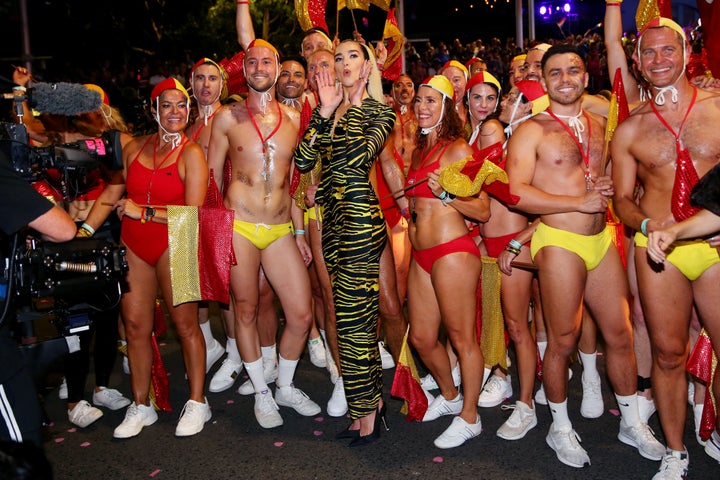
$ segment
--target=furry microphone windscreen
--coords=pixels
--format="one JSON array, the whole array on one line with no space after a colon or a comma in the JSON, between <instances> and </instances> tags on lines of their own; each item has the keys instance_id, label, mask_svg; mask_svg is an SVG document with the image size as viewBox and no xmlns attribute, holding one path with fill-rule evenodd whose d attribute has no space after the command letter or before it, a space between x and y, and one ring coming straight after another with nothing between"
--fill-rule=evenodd
<instances>
[{"instance_id":1,"label":"furry microphone windscreen","mask_svg":"<svg viewBox=\"0 0 720 480\"><path fill-rule=\"evenodd\" d=\"M58 83L34 83L32 89L28 89L30 106L43 113L46 113L70 116L97 110L100 108L102 101L101 95L96 91L88 89L83 84L77 84L60 82Z\"/></svg>"}]
</instances>

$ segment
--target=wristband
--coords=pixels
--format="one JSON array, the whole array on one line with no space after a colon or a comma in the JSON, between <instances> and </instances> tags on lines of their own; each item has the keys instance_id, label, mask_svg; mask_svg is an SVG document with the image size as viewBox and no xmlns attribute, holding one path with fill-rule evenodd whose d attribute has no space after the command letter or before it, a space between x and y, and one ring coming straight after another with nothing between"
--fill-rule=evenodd
<instances>
[{"instance_id":1,"label":"wristband","mask_svg":"<svg viewBox=\"0 0 720 480\"><path fill-rule=\"evenodd\" d=\"M445 196L441 201L444 206L446 206L455 201L456 197L455 195L445 192L446 194Z\"/></svg>"},{"instance_id":2,"label":"wristband","mask_svg":"<svg viewBox=\"0 0 720 480\"><path fill-rule=\"evenodd\" d=\"M25 86L18 85L13 87L13 91L17 91L26 92L27 90Z\"/></svg>"},{"instance_id":3,"label":"wristband","mask_svg":"<svg viewBox=\"0 0 720 480\"><path fill-rule=\"evenodd\" d=\"M443 200L448 196L448 192L446 190L442 190L440 194L435 196L442 201Z\"/></svg>"},{"instance_id":4,"label":"wristband","mask_svg":"<svg viewBox=\"0 0 720 480\"><path fill-rule=\"evenodd\" d=\"M407 219L409 218L409 208L405 207L406 208L402 208L400 211L401 216Z\"/></svg>"},{"instance_id":5,"label":"wristband","mask_svg":"<svg viewBox=\"0 0 720 480\"><path fill-rule=\"evenodd\" d=\"M83 223L80 228L85 230L89 232L91 236L95 234L93 233L96 233L94 228L93 228L89 225L87 223Z\"/></svg>"},{"instance_id":6,"label":"wristband","mask_svg":"<svg viewBox=\"0 0 720 480\"><path fill-rule=\"evenodd\" d=\"M606 5L618 5L622 3L622 0L606 0Z\"/></svg>"},{"instance_id":7,"label":"wristband","mask_svg":"<svg viewBox=\"0 0 720 480\"><path fill-rule=\"evenodd\" d=\"M146 209L144 206L141 211L140 219L141 223L141 224L145 224L147 222L146 213Z\"/></svg>"},{"instance_id":8,"label":"wristband","mask_svg":"<svg viewBox=\"0 0 720 480\"><path fill-rule=\"evenodd\" d=\"M248 5L251 3L247 0L239 0L235 3L237 3L237 5Z\"/></svg>"},{"instance_id":9,"label":"wristband","mask_svg":"<svg viewBox=\"0 0 720 480\"><path fill-rule=\"evenodd\" d=\"M519 250L522 248L522 244L516 240L515 239L511 239L507 244Z\"/></svg>"},{"instance_id":10,"label":"wristband","mask_svg":"<svg viewBox=\"0 0 720 480\"><path fill-rule=\"evenodd\" d=\"M616 6L620 7L622 2L617 2L613 1L615 2L606 2L606 7L615 6Z\"/></svg>"},{"instance_id":11,"label":"wristband","mask_svg":"<svg viewBox=\"0 0 720 480\"><path fill-rule=\"evenodd\" d=\"M306 231L303 229L295 229L294 231L294 235L305 235Z\"/></svg>"},{"instance_id":12,"label":"wristband","mask_svg":"<svg viewBox=\"0 0 720 480\"><path fill-rule=\"evenodd\" d=\"M651 218L645 218L641 223L641 227L640 227L642 234L646 236L648 235L647 230L647 224L649 223L650 219Z\"/></svg>"},{"instance_id":13,"label":"wristband","mask_svg":"<svg viewBox=\"0 0 720 480\"><path fill-rule=\"evenodd\" d=\"M92 237L93 234L90 231L83 227L80 227L77 232L77 236L87 238Z\"/></svg>"},{"instance_id":14,"label":"wristband","mask_svg":"<svg viewBox=\"0 0 720 480\"><path fill-rule=\"evenodd\" d=\"M520 254L520 249L513 246L509 243L508 243L505 248L505 250L517 256Z\"/></svg>"}]
</instances>

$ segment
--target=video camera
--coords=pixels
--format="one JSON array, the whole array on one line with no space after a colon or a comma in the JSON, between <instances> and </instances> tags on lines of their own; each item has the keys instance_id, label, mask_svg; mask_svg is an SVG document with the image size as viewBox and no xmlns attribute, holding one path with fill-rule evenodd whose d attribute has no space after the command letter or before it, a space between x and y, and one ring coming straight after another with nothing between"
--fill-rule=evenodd
<instances>
[{"instance_id":1,"label":"video camera","mask_svg":"<svg viewBox=\"0 0 720 480\"><path fill-rule=\"evenodd\" d=\"M46 147L32 147L29 143L29 136L25 125L13 123L0 122L0 147L10 159L14 170L22 177L30 182L44 178L45 172L49 169L55 169L62 175L74 177L80 177L101 166L114 171L123 169L120 132L116 130L110 130L104 133L102 137Z\"/></svg>"},{"instance_id":2,"label":"video camera","mask_svg":"<svg viewBox=\"0 0 720 480\"><path fill-rule=\"evenodd\" d=\"M5 288L0 289L0 298L7 295L6 301L14 303L19 324L46 318L53 324L61 335L72 335L88 329L90 325L89 315L93 312L111 309L119 304L121 293L121 282L128 269L124 248L108 240L100 238L77 238L65 243L46 242L30 237L23 245L16 245L5 260L6 268L2 278Z\"/></svg>"},{"instance_id":3,"label":"video camera","mask_svg":"<svg viewBox=\"0 0 720 480\"><path fill-rule=\"evenodd\" d=\"M117 307L121 294L121 283L128 268L125 256L125 247L118 246L109 239L95 238L79 238L63 243L47 242L33 236L17 235L0 246L0 259L4 260L0 282L0 303L2 307L0 325L4 322L11 306L17 321L15 326L27 332L32 330L34 320L46 319L55 325L60 335L68 336L89 328L91 313ZM50 178L49 170L55 170L60 174L63 199L71 201L73 195L80 193L76 187L86 175L100 168L118 170L123 168L120 133L116 131L109 131L99 138L40 148L29 146L29 138L25 125L0 122L0 149L9 157L14 171L30 183Z\"/></svg>"}]
</instances>

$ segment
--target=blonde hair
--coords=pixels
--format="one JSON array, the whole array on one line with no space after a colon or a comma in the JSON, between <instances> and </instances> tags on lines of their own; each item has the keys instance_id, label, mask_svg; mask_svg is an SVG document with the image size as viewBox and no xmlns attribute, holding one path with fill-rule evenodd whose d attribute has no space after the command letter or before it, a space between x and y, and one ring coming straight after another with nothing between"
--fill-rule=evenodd
<instances>
[{"instance_id":1,"label":"blonde hair","mask_svg":"<svg viewBox=\"0 0 720 480\"><path fill-rule=\"evenodd\" d=\"M129 129L119 110L115 107L106 104L102 104L99 110L78 115L69 119L72 128L77 132L90 137L95 137L100 136L105 130L117 130L123 133L128 133ZM98 121L98 116L102 116L104 126L101 126Z\"/></svg>"},{"instance_id":2,"label":"blonde hair","mask_svg":"<svg viewBox=\"0 0 720 480\"><path fill-rule=\"evenodd\" d=\"M367 53L371 70L368 79L367 89L368 93L372 98L381 103L385 103L384 93L382 87L382 81L381 74L377 66L377 61L373 49L366 45L360 44Z\"/></svg>"}]
</instances>

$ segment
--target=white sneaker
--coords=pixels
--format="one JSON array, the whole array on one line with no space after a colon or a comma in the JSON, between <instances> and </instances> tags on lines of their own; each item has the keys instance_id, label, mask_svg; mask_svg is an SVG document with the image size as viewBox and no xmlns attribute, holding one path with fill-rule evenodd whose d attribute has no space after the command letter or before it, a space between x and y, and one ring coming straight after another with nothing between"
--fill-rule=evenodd
<instances>
[{"instance_id":1,"label":"white sneaker","mask_svg":"<svg viewBox=\"0 0 720 480\"><path fill-rule=\"evenodd\" d=\"M128 406L131 402L131 400L125 397L117 390L104 387L99 387L101 390L93 393L92 401L94 405L108 408L114 411Z\"/></svg>"},{"instance_id":2,"label":"white sneaker","mask_svg":"<svg viewBox=\"0 0 720 480\"><path fill-rule=\"evenodd\" d=\"M321 337L320 336L314 339L309 339L307 343L311 363L315 366L321 368L325 368L327 364L326 361L325 347Z\"/></svg>"},{"instance_id":3,"label":"white sneaker","mask_svg":"<svg viewBox=\"0 0 720 480\"><path fill-rule=\"evenodd\" d=\"M123 355L122 358L122 362L123 370L124 374L129 375L130 375L130 373L129 360L127 356Z\"/></svg>"},{"instance_id":4,"label":"white sneaker","mask_svg":"<svg viewBox=\"0 0 720 480\"><path fill-rule=\"evenodd\" d=\"M478 400L478 406L486 408L497 406L507 399L511 397L513 393L510 374L504 379L497 375L493 375L484 386Z\"/></svg>"},{"instance_id":5,"label":"white sneaker","mask_svg":"<svg viewBox=\"0 0 720 480\"><path fill-rule=\"evenodd\" d=\"M208 390L213 393L217 393L226 390L232 386L243 367L242 363L238 363L228 357L223 362L220 367L215 373L212 378L209 385Z\"/></svg>"},{"instance_id":6,"label":"white sneaker","mask_svg":"<svg viewBox=\"0 0 720 480\"><path fill-rule=\"evenodd\" d=\"M656 408L653 399L649 399L641 395L637 395L638 403L638 409L640 418L643 423L648 423L650 417L656 412Z\"/></svg>"},{"instance_id":7,"label":"white sneaker","mask_svg":"<svg viewBox=\"0 0 720 480\"><path fill-rule=\"evenodd\" d=\"M278 371L278 366L276 362L274 363L270 361L263 358L263 368L264 378L265 382L268 386L274 383L277 377ZM237 391L239 395L251 395L255 394L255 390L251 380L249 378L242 384L241 384Z\"/></svg>"},{"instance_id":8,"label":"white sneaker","mask_svg":"<svg viewBox=\"0 0 720 480\"><path fill-rule=\"evenodd\" d=\"M212 416L211 410L206 398L204 403L197 402L192 400L187 401L181 413L180 418L175 431L175 436L182 437L195 435L204 429L204 424L210 420Z\"/></svg>"},{"instance_id":9,"label":"white sneaker","mask_svg":"<svg viewBox=\"0 0 720 480\"><path fill-rule=\"evenodd\" d=\"M283 424L283 420L278 411L279 409L271 393L268 389L260 393L256 393L255 396L254 412L257 420L261 427L268 429L280 426Z\"/></svg>"},{"instance_id":10,"label":"white sneaker","mask_svg":"<svg viewBox=\"0 0 720 480\"><path fill-rule=\"evenodd\" d=\"M213 344L208 348L206 345L206 373L208 373L215 363L222 357L225 352L224 348L218 341L213 338Z\"/></svg>"},{"instance_id":11,"label":"white sneaker","mask_svg":"<svg viewBox=\"0 0 720 480\"><path fill-rule=\"evenodd\" d=\"M666 449L655 437L652 430L647 424L641 423L636 426L628 426L621 418L618 439L622 442L638 449L640 455L647 459L657 461L662 459L665 455Z\"/></svg>"},{"instance_id":12,"label":"white sneaker","mask_svg":"<svg viewBox=\"0 0 720 480\"><path fill-rule=\"evenodd\" d=\"M561 429L556 429L554 422L550 427L549 431L546 437L546 442L555 452L558 459L563 463L569 466L579 468L583 468L585 464L590 465L590 460L588 454L580 445L581 439L571 426Z\"/></svg>"},{"instance_id":13,"label":"white sneaker","mask_svg":"<svg viewBox=\"0 0 720 480\"><path fill-rule=\"evenodd\" d=\"M534 402L537 404L543 405L547 405L548 404L546 396L544 389L544 385L541 383L539 388L534 397Z\"/></svg>"},{"instance_id":14,"label":"white sneaker","mask_svg":"<svg viewBox=\"0 0 720 480\"><path fill-rule=\"evenodd\" d=\"M335 383L331 396L327 404L327 414L333 417L340 417L346 414L348 410L348 406L344 391L344 386L342 378L341 376Z\"/></svg>"},{"instance_id":15,"label":"white sneaker","mask_svg":"<svg viewBox=\"0 0 720 480\"><path fill-rule=\"evenodd\" d=\"M381 357L382 367L383 370L391 369L395 367L395 363L391 354L387 350L383 341L379 341L378 344L379 352Z\"/></svg>"},{"instance_id":16,"label":"white sneaker","mask_svg":"<svg viewBox=\"0 0 720 480\"><path fill-rule=\"evenodd\" d=\"M542 381L540 383L540 387L536 393L534 397L534 403L542 405L546 405L548 404ZM571 380L573 375L572 369L568 368L568 380Z\"/></svg>"},{"instance_id":17,"label":"white sneaker","mask_svg":"<svg viewBox=\"0 0 720 480\"><path fill-rule=\"evenodd\" d=\"M457 447L469 440L481 434L482 430L481 420L479 416L474 424L470 424L457 415L452 421L449 427L438 437L434 441L435 446L442 449L447 449Z\"/></svg>"},{"instance_id":18,"label":"white sneaker","mask_svg":"<svg viewBox=\"0 0 720 480\"><path fill-rule=\"evenodd\" d=\"M510 416L497 431L497 436L507 440L517 440L522 438L533 428L537 425L537 417L535 409L520 401L516 401L515 405L503 405L500 409L514 409Z\"/></svg>"},{"instance_id":19,"label":"white sneaker","mask_svg":"<svg viewBox=\"0 0 720 480\"><path fill-rule=\"evenodd\" d=\"M436 381L432 375L429 373L421 378L421 388L426 391L429 391L439 389L439 387ZM454 384L457 388L461 383L461 376L459 364L458 362L451 372Z\"/></svg>"},{"instance_id":20,"label":"white sneaker","mask_svg":"<svg viewBox=\"0 0 720 480\"><path fill-rule=\"evenodd\" d=\"M685 479L688 474L689 458L687 452L672 451L668 450L663 456L659 470L653 477L653 480L674 480Z\"/></svg>"},{"instance_id":21,"label":"white sneaker","mask_svg":"<svg viewBox=\"0 0 720 480\"><path fill-rule=\"evenodd\" d=\"M461 393L458 393L457 397L451 400L447 400L440 394L429 404L422 421L425 422L431 421L445 415L457 415L462 411L463 401L463 397Z\"/></svg>"},{"instance_id":22,"label":"white sneaker","mask_svg":"<svg viewBox=\"0 0 720 480\"><path fill-rule=\"evenodd\" d=\"M72 410L68 410L68 418L71 423L81 428L85 428L101 418L104 414L101 410L92 406L85 400L80 400Z\"/></svg>"},{"instance_id":23,"label":"white sneaker","mask_svg":"<svg viewBox=\"0 0 720 480\"><path fill-rule=\"evenodd\" d=\"M432 374L428 373L420 379L421 388L425 391L429 391L438 389L439 387Z\"/></svg>"},{"instance_id":24,"label":"white sneaker","mask_svg":"<svg viewBox=\"0 0 720 480\"><path fill-rule=\"evenodd\" d=\"M277 405L293 408L298 414L305 416L311 416L319 414L321 410L320 406L309 398L302 390L295 388L293 384L288 385L290 386L279 387L276 389L275 398Z\"/></svg>"},{"instance_id":25,"label":"white sneaker","mask_svg":"<svg viewBox=\"0 0 720 480\"><path fill-rule=\"evenodd\" d=\"M720 463L720 435L717 430L714 430L709 439L706 441L704 450L706 454L715 460Z\"/></svg>"},{"instance_id":26,"label":"white sneaker","mask_svg":"<svg viewBox=\"0 0 720 480\"><path fill-rule=\"evenodd\" d=\"M591 419L601 417L604 411L604 406L601 388L601 379L598 373L594 378L587 378L584 372L581 377L582 383L582 393L583 391L580 413L585 418Z\"/></svg>"},{"instance_id":27,"label":"white sneaker","mask_svg":"<svg viewBox=\"0 0 720 480\"><path fill-rule=\"evenodd\" d=\"M705 446L706 442L701 439L700 434L700 429L704 407L704 404L697 404L693 406L693 410L695 433L696 439L700 445Z\"/></svg>"},{"instance_id":28,"label":"white sneaker","mask_svg":"<svg viewBox=\"0 0 720 480\"><path fill-rule=\"evenodd\" d=\"M158 416L153 406L138 405L133 402L128 408L123 422L114 430L113 437L121 439L128 438L138 435L144 427L152 425L158 420Z\"/></svg>"}]
</instances>

